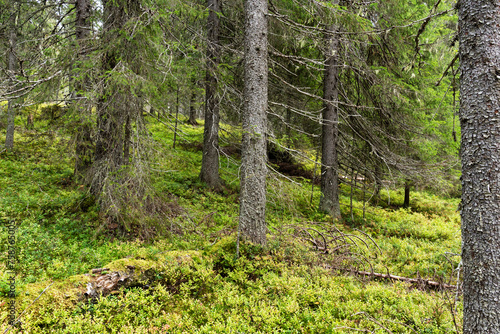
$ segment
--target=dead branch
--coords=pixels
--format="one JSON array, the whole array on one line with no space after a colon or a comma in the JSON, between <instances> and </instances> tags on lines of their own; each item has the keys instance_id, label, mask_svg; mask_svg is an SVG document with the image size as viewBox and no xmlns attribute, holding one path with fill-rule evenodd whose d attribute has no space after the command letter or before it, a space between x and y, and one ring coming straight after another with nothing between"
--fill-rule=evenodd
<instances>
[{"instance_id":1,"label":"dead branch","mask_svg":"<svg viewBox=\"0 0 500 334\"><path fill-rule=\"evenodd\" d=\"M454 64L458 58L459 56L458 52L449 64L443 73L440 79L436 82L435 86L439 86L441 82L448 72L449 70Z\"/></svg>"},{"instance_id":2,"label":"dead branch","mask_svg":"<svg viewBox=\"0 0 500 334\"><path fill-rule=\"evenodd\" d=\"M435 281L425 279L421 278L411 278L389 274L385 274L374 272L362 271L351 269L347 271L349 271L355 274L359 275L375 277L384 279L393 280L415 284L424 286L430 289L448 289L453 290L457 288L455 285L452 285ZM340 268L331 268L335 269L346 270Z\"/></svg>"}]
</instances>

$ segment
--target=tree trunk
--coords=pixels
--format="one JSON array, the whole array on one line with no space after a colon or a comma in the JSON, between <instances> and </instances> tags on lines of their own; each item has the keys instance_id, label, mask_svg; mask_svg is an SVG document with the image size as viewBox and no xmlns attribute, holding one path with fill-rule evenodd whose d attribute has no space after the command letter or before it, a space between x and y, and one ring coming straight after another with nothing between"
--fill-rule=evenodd
<instances>
[{"instance_id":1,"label":"tree trunk","mask_svg":"<svg viewBox=\"0 0 500 334\"><path fill-rule=\"evenodd\" d=\"M15 74L17 61L16 58L17 36L17 20L18 14L17 10L14 10L11 17L9 39L8 62L8 70L9 76L13 77ZM14 146L15 115L14 101L11 99L8 100L7 117L7 127L5 143L5 148L8 150L12 150ZM13 85L13 81L11 78L11 86Z\"/></svg>"},{"instance_id":2,"label":"tree trunk","mask_svg":"<svg viewBox=\"0 0 500 334\"><path fill-rule=\"evenodd\" d=\"M31 112L30 114L28 114L26 122L26 128L27 130L31 130L34 129L34 116Z\"/></svg>"},{"instance_id":3,"label":"tree trunk","mask_svg":"<svg viewBox=\"0 0 500 334\"><path fill-rule=\"evenodd\" d=\"M116 80L111 74L107 74L103 84L102 92L97 104L97 136L94 162L96 179L92 183L92 192L98 195L101 191L105 180L113 174L116 183L120 176L115 174L124 163L124 153L125 123L130 114L133 103L131 88ZM120 50L111 44L111 40L115 39L129 18L137 13L140 5L137 0L120 1L108 0L103 3L105 20L103 24L104 38L103 36L104 47L111 46L104 54L101 71L105 73L111 73L121 61L133 60L133 52L129 50Z\"/></svg>"},{"instance_id":4,"label":"tree trunk","mask_svg":"<svg viewBox=\"0 0 500 334\"><path fill-rule=\"evenodd\" d=\"M81 182L85 179L85 175L88 169L92 163L92 157L94 149L93 142L91 136L92 131L91 124L87 122L83 122L77 129L75 150L76 154L76 157L74 174L77 182Z\"/></svg>"},{"instance_id":5,"label":"tree trunk","mask_svg":"<svg viewBox=\"0 0 500 334\"><path fill-rule=\"evenodd\" d=\"M120 105L103 97L99 99L97 106L98 119L97 123L98 133L98 139L96 143L95 160L96 164L105 164L110 171L113 172L118 170L122 163L123 153L123 138L124 120L121 114Z\"/></svg>"},{"instance_id":6,"label":"tree trunk","mask_svg":"<svg viewBox=\"0 0 500 334\"><path fill-rule=\"evenodd\" d=\"M131 133L131 128L130 115L129 113L126 117L125 127L124 132L125 130L124 137L124 143L123 150L124 148L123 157L123 163L124 165L128 165L130 161L130 153Z\"/></svg>"},{"instance_id":7,"label":"tree trunk","mask_svg":"<svg viewBox=\"0 0 500 334\"><path fill-rule=\"evenodd\" d=\"M87 172L90 167L92 162L93 146L93 142L91 138L91 133L90 116L86 108L83 107L83 99L76 102L78 107L77 111L80 123L77 130L75 149L75 161L74 174L77 182L83 181ZM84 52L90 32L90 11L91 9L89 0L77 0L76 5L76 17L75 28L76 40L78 44L79 53L78 60L82 61L86 58ZM83 96L82 92L87 90L89 78L81 72L81 70L75 69L77 73L77 78L72 76L72 80L76 91L73 95L80 98Z\"/></svg>"},{"instance_id":8,"label":"tree trunk","mask_svg":"<svg viewBox=\"0 0 500 334\"><path fill-rule=\"evenodd\" d=\"M404 201L403 206L404 208L408 208L410 205L410 182L408 181L405 182L404 195Z\"/></svg>"},{"instance_id":9,"label":"tree trunk","mask_svg":"<svg viewBox=\"0 0 500 334\"><path fill-rule=\"evenodd\" d=\"M208 0L209 13L208 22L208 35L207 58L206 80L205 89L206 93L205 100L205 115L204 134L202 164L200 175L201 181L206 183L210 187L216 189L220 187L221 182L219 174L219 99L217 93L217 85L218 87L217 77L215 72L218 66L220 53L219 36L219 13L221 12L219 0Z\"/></svg>"},{"instance_id":10,"label":"tree trunk","mask_svg":"<svg viewBox=\"0 0 500 334\"><path fill-rule=\"evenodd\" d=\"M175 120L175 124L173 142L173 149L175 149L176 144L176 140L178 124L179 106L179 91L180 89L178 85L177 84L176 101L176 107Z\"/></svg>"},{"instance_id":11,"label":"tree trunk","mask_svg":"<svg viewBox=\"0 0 500 334\"><path fill-rule=\"evenodd\" d=\"M96 166L102 164L111 172L117 171L121 165L123 154L123 138L124 120L125 116L121 107L120 94L113 94L112 89L108 82L104 82L103 93L99 99L97 105L97 122L98 136L96 144L95 159ZM115 54L111 53L107 53L103 59L102 70L103 74L109 72L116 66L117 59Z\"/></svg>"},{"instance_id":12,"label":"tree trunk","mask_svg":"<svg viewBox=\"0 0 500 334\"><path fill-rule=\"evenodd\" d=\"M286 140L286 144L288 147L292 147L293 142L291 138L291 116L292 112L291 112L290 108L286 108L286 121L285 126Z\"/></svg>"},{"instance_id":13,"label":"tree trunk","mask_svg":"<svg viewBox=\"0 0 500 334\"><path fill-rule=\"evenodd\" d=\"M196 111L195 107L196 97L196 90L195 85L196 87L196 82L197 81L193 80L192 85L191 95L190 98L189 115L188 124L193 125L198 125L197 121L196 120Z\"/></svg>"},{"instance_id":14,"label":"tree trunk","mask_svg":"<svg viewBox=\"0 0 500 334\"><path fill-rule=\"evenodd\" d=\"M267 159L266 146L268 84L267 45L267 19L268 7L267 0L245 0L245 57L244 66L245 70L244 81L243 135L242 142L242 160L240 184L241 188L240 199L240 208L239 229L243 236L252 242L262 245L266 244L266 224L265 220Z\"/></svg>"},{"instance_id":15,"label":"tree trunk","mask_svg":"<svg viewBox=\"0 0 500 334\"><path fill-rule=\"evenodd\" d=\"M461 0L459 10L460 69L461 73L460 86L460 102L462 181L462 257L464 272L463 292L464 296L464 334L481 333L500 333L500 148L500 28L500 16L498 1L476 0Z\"/></svg>"},{"instance_id":16,"label":"tree trunk","mask_svg":"<svg viewBox=\"0 0 500 334\"><path fill-rule=\"evenodd\" d=\"M338 169L337 154L338 124L338 65L339 43L338 35L327 36L327 48L325 65L324 86L324 98L326 101L324 104L322 118L322 143L321 194L319 210L329 214L335 219L340 219L341 217L339 198ZM328 30L335 31L335 27L331 26Z\"/></svg>"},{"instance_id":17,"label":"tree trunk","mask_svg":"<svg viewBox=\"0 0 500 334\"><path fill-rule=\"evenodd\" d=\"M14 141L15 119L15 115L14 102L11 100L8 101L7 118L7 127L5 143L5 148L8 150L12 150L14 146Z\"/></svg>"},{"instance_id":18,"label":"tree trunk","mask_svg":"<svg viewBox=\"0 0 500 334\"><path fill-rule=\"evenodd\" d=\"M374 205L377 207L380 199L380 191L382 188L382 170L379 165L379 161L375 161L374 176L375 177L374 184L375 189L374 192Z\"/></svg>"}]
</instances>

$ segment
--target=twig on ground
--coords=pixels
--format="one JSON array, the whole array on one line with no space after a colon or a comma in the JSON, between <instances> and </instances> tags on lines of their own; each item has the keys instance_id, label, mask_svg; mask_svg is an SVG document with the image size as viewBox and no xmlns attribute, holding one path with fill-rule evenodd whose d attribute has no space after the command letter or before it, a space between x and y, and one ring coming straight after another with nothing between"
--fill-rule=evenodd
<instances>
[{"instance_id":1,"label":"twig on ground","mask_svg":"<svg viewBox=\"0 0 500 334\"><path fill-rule=\"evenodd\" d=\"M45 288L35 300L22 311L22 312L15 320L12 324L10 324L4 332L4 334L8 332L17 324L19 320L22 316L37 300L45 293L47 289L51 287L54 283L51 283L50 285Z\"/></svg>"}]
</instances>

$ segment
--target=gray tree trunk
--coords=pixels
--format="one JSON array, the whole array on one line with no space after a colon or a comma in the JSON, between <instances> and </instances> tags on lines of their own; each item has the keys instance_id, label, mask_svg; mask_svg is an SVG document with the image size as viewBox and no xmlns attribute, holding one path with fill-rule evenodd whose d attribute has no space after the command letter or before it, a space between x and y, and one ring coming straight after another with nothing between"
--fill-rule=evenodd
<instances>
[{"instance_id":1,"label":"gray tree trunk","mask_svg":"<svg viewBox=\"0 0 500 334\"><path fill-rule=\"evenodd\" d=\"M219 33L219 15L221 11L219 0L208 0L209 15L208 20L208 35L207 58L206 80L205 89L206 94L205 99L205 113L204 136L202 163L200 175L201 181L206 183L210 187L216 189L220 187L221 183L219 172L219 101L217 93L217 77L215 73L218 67L220 54Z\"/></svg>"},{"instance_id":2,"label":"gray tree trunk","mask_svg":"<svg viewBox=\"0 0 500 334\"><path fill-rule=\"evenodd\" d=\"M267 41L268 27L267 19L268 7L267 0L245 0L245 58L244 65L245 69L244 82L243 134L242 143L242 161L240 183L241 188L240 197L240 208L239 229L244 238L261 245L266 244L266 224L265 220L267 159L266 146L268 83Z\"/></svg>"},{"instance_id":3,"label":"gray tree trunk","mask_svg":"<svg viewBox=\"0 0 500 334\"><path fill-rule=\"evenodd\" d=\"M462 176L462 257L464 272L463 292L464 296L464 334L473 334L500 333L500 152L500 28L500 16L498 1L482 0L461 0L459 11L460 68L461 72L460 85L460 104Z\"/></svg>"},{"instance_id":4,"label":"gray tree trunk","mask_svg":"<svg viewBox=\"0 0 500 334\"><path fill-rule=\"evenodd\" d=\"M11 15L10 22L9 42L8 59L8 70L9 76L14 77L17 66L16 52L17 42L17 21L18 13L16 9ZM5 143L5 148L8 150L12 150L14 146L15 115L14 101L10 98L8 102L7 117L7 127ZM13 81L10 79L11 85L13 85Z\"/></svg>"},{"instance_id":5,"label":"gray tree trunk","mask_svg":"<svg viewBox=\"0 0 500 334\"><path fill-rule=\"evenodd\" d=\"M80 99L76 104L81 107L78 110L80 122L77 130L75 144L75 163L74 174L77 181L82 181L92 162L93 146L91 135L90 115L86 111L87 108L82 108L83 103ZM76 15L75 30L76 40L78 44L79 53L78 60L85 60L84 50L87 45L87 41L90 33L90 11L91 9L89 0L77 0L76 5ZM85 91L89 80L87 76L77 70L77 78L72 78L75 87L77 97L82 97L82 91Z\"/></svg>"},{"instance_id":6,"label":"gray tree trunk","mask_svg":"<svg viewBox=\"0 0 500 334\"><path fill-rule=\"evenodd\" d=\"M197 83L194 77L191 81L192 87L189 103L189 113L188 124L193 125L198 125L197 121L196 120L196 110L195 106L196 100L196 89Z\"/></svg>"},{"instance_id":7,"label":"gray tree trunk","mask_svg":"<svg viewBox=\"0 0 500 334\"><path fill-rule=\"evenodd\" d=\"M337 151L338 129L338 66L339 44L338 34L327 36L327 44L324 79L324 97L325 101L322 116L322 141L321 194L319 210L328 213L335 219L340 219L341 217L339 198L338 169ZM328 30L336 31L335 27L331 26Z\"/></svg>"}]
</instances>

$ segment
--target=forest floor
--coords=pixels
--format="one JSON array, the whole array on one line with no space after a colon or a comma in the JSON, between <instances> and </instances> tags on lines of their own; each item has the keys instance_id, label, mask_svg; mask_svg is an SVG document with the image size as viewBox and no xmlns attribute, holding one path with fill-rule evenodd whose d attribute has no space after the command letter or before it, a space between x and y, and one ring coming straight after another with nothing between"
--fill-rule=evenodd
<instances>
[{"instance_id":1,"label":"forest floor","mask_svg":"<svg viewBox=\"0 0 500 334\"><path fill-rule=\"evenodd\" d=\"M200 126L180 124L176 148L172 149L172 130L157 122L149 126L155 150L162 153L155 163L152 181L157 192L168 201L171 215L159 224L167 233L162 237L147 241L123 235L101 215L84 187L72 181L72 158L70 137L56 131L20 130L16 133L16 150L0 155L0 331L6 330L9 317L9 273L6 266L8 255L8 224L16 221L17 274L16 279L16 314L21 316L21 328L10 332L43 333L396 333L461 333L462 306L461 297L451 285L456 285L461 240L458 199L441 197L427 192L412 192L410 208L402 209L403 189L382 190L377 206L366 202L364 219L362 193L354 190L351 214L350 187L343 183L341 187L342 221L333 223L330 217L316 211L319 195L318 187L305 178L294 177L293 182L273 172L269 177L267 215L269 245L263 248L241 243L237 257L236 234L238 219L238 152L233 130L223 124L221 174L226 186L219 192L210 192L198 180L201 159L202 121ZM132 285L123 287L101 298L85 299L88 282L94 282L107 273L120 272L124 275L132 270L141 279ZM371 277L367 271L418 279L412 282ZM90 272L96 268L107 268L104 272ZM437 282L439 286L428 285L426 280ZM0 133L1 143L6 133Z\"/></svg>"}]
</instances>

